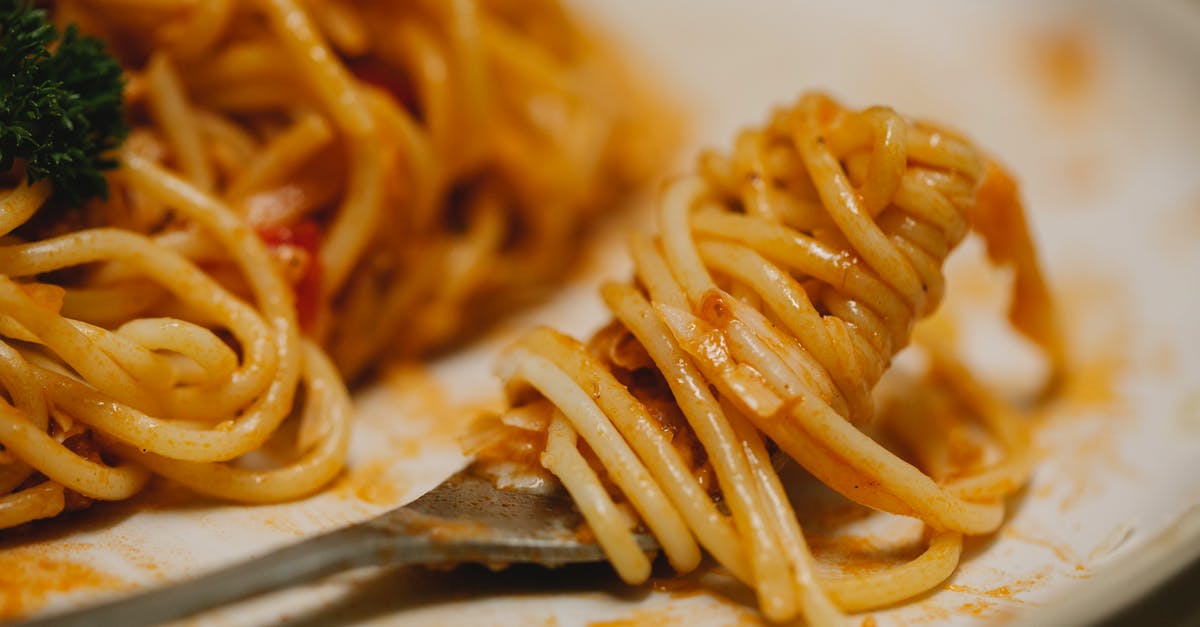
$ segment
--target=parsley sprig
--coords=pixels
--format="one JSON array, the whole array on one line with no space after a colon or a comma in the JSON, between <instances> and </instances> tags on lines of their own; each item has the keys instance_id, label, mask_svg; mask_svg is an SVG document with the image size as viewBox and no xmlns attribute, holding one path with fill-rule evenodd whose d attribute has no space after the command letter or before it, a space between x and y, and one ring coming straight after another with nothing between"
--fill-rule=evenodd
<instances>
[{"instance_id":1,"label":"parsley sprig","mask_svg":"<svg viewBox=\"0 0 1200 627\"><path fill-rule=\"evenodd\" d=\"M23 159L30 184L46 177L51 179L57 200L74 206L94 196L107 197L107 184L102 172L117 165L109 152L121 143L128 131L124 121L122 97L123 81L118 63L106 52L104 44L95 38L81 36L72 24L61 34L47 19L46 13L25 0L0 0L0 172L11 170L16 159Z\"/></svg>"}]
</instances>

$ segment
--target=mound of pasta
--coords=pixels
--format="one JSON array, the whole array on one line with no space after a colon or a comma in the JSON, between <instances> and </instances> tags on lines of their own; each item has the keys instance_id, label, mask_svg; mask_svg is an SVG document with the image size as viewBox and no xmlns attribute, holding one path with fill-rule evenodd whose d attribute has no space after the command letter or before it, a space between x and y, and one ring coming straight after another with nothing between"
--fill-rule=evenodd
<instances>
[{"instance_id":1,"label":"mound of pasta","mask_svg":"<svg viewBox=\"0 0 1200 627\"><path fill-rule=\"evenodd\" d=\"M555 0L370 1L320 0L174 0L147 4L102 0L57 0L55 16L105 40L128 72L126 99L133 125L126 151L162 165L236 211L267 240L298 295L300 320L307 334L323 345L348 379L358 378L382 357L415 358L447 345L502 313L539 297L569 268L587 221L651 174L669 156L675 129L654 98L633 80L604 39L579 27ZM131 198L121 217L134 230L159 232L172 215L168 205ZM220 251L186 231L168 243L176 250L207 267L221 264Z\"/></svg>"},{"instance_id":2,"label":"mound of pasta","mask_svg":"<svg viewBox=\"0 0 1200 627\"><path fill-rule=\"evenodd\" d=\"M471 439L484 473L521 460L541 465L569 492L621 578L635 584L650 576L651 562L634 541L635 530L652 533L675 571L695 570L705 549L723 569L755 590L763 615L778 622L801 615L814 625L839 624L841 613L889 605L932 589L955 569L965 535L990 534L1003 523L1005 497L1024 485L1032 466L1027 423L956 361L954 346L934 334L924 342L930 369L923 393L876 425L872 391L898 351L911 342L916 323L933 312L944 293L942 262L973 226L984 236L992 260L1016 270L1012 326L1043 348L1056 373L1063 359L1054 313L1011 179L964 138L939 126L909 120L882 106L855 112L818 93L774 112L764 126L740 133L731 152L703 154L694 173L666 183L658 203L659 233L632 239L635 281L605 285L601 293L615 320L585 344L545 327L517 341L499 365L512 408L484 420ZM774 462L785 455L825 485L867 508L920 519L927 527L927 549L915 560L889 569L838 578L821 577ZM867 430L889 432L905 457L882 445Z\"/></svg>"},{"instance_id":3,"label":"mound of pasta","mask_svg":"<svg viewBox=\"0 0 1200 627\"><path fill-rule=\"evenodd\" d=\"M33 178L33 159L0 174L0 530L104 500L128 499L156 474L200 492L244 502L280 501L310 494L336 477L346 458L350 409L344 380L360 378L380 359L422 356L547 289L568 268L588 220L652 171L665 155L672 132L600 39L580 29L555 1L490 0L391 2L326 0L162 1L59 0L48 7L52 20L100 38L124 68L124 105L129 131L107 180L107 199L71 204L54 184L54 160L74 156L76 145L49 157L49 178ZM21 78L45 93L59 93L46 53L14 48L4 62L27 63ZM37 27L40 11L19 0L0 4L14 25L4 36L36 45L48 31ZM72 73L81 59L65 59L52 70ZM13 162L6 145L0 162Z\"/></svg>"}]
</instances>

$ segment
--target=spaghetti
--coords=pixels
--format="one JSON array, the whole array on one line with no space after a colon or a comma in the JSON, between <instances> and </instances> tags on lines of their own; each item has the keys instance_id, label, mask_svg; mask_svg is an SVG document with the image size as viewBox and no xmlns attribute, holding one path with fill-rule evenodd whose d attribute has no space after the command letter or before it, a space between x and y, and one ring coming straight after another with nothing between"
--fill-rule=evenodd
<instances>
[{"instance_id":1,"label":"spaghetti","mask_svg":"<svg viewBox=\"0 0 1200 627\"><path fill-rule=\"evenodd\" d=\"M0 322L0 530L104 500L129 498L156 474L203 493L243 502L279 501L307 495L329 482L345 463L350 409L344 379L361 377L382 356L413 357L445 344L514 304L528 300L565 269L585 221L619 193L644 177L659 159L670 128L645 110L639 92L601 43L578 28L554 1L475 0L352 3L339 0L176 1L60 0L52 5L53 18L103 38L126 70L125 102L132 131L121 150L107 201L66 208L53 201L50 179L26 184L19 165L0 180Z\"/></svg>"},{"instance_id":2,"label":"spaghetti","mask_svg":"<svg viewBox=\"0 0 1200 627\"><path fill-rule=\"evenodd\" d=\"M645 581L651 565L632 537L639 525L656 537L669 563L680 573L696 568L703 548L727 571L754 589L764 615L778 622L801 615L814 625L838 624L842 612L886 606L930 590L950 575L960 557L963 536L992 533L1004 519L1004 497L1024 484L1032 465L1027 427L1015 411L974 380L953 357L953 347L935 338L925 342L931 365L929 394L878 426L912 453L908 462L863 431L875 414L871 392L897 352L911 342L914 324L934 310L943 293L942 261L973 225L986 237L993 260L1016 268L1013 326L1044 348L1057 372L1063 355L1054 317L1012 181L960 136L928 123L908 121L885 107L851 112L826 96L814 94L774 113L764 127L740 133L731 154L704 153L695 174L669 182L660 196L658 237L636 236L631 243L637 281L601 288L615 320L586 345L545 327L516 342L499 365L513 406L477 434L484 458L498 459L513 442L541 447L540 461L570 493L619 575L628 582ZM917 559L888 570L833 579L820 575L772 461L772 450L784 453L833 490L864 506L925 521L929 545Z\"/></svg>"},{"instance_id":3,"label":"spaghetti","mask_svg":"<svg viewBox=\"0 0 1200 627\"><path fill-rule=\"evenodd\" d=\"M347 379L360 379L381 356L411 358L428 355L502 313L539 296L568 269L586 222L663 162L675 131L602 40L578 27L554 0L422 0L414 2L298 0L128 2L123 0L58 0L55 15L103 38L130 71L126 102L135 123L129 142L138 153L163 163L202 190L220 198L267 239L298 293L300 316L307 334L325 347ZM207 266L219 265L217 251L202 236L186 231L173 234L170 247ZM171 215L164 206L146 203L130 209L137 227L156 226Z\"/></svg>"}]
</instances>

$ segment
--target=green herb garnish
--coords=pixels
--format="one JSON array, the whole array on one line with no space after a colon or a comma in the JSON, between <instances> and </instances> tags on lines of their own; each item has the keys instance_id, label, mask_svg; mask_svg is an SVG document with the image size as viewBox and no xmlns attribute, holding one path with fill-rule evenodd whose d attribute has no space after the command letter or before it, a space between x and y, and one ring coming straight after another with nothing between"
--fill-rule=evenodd
<instances>
[{"instance_id":1,"label":"green herb garnish","mask_svg":"<svg viewBox=\"0 0 1200 627\"><path fill-rule=\"evenodd\" d=\"M61 34L47 19L46 12L23 0L0 0L0 173L11 169L16 159L24 160L30 184L49 176L58 200L73 206L95 196L107 197L107 184L102 171L116 167L116 160L106 154L121 143L128 131L124 121L122 96L123 84L120 67L98 39L80 36L72 24Z\"/></svg>"}]
</instances>

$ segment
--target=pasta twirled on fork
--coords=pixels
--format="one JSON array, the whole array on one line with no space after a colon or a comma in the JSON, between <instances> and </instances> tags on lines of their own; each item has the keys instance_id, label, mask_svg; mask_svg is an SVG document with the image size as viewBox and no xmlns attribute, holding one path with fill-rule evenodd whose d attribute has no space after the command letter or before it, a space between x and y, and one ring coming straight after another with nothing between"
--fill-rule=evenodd
<instances>
[{"instance_id":1,"label":"pasta twirled on fork","mask_svg":"<svg viewBox=\"0 0 1200 627\"><path fill-rule=\"evenodd\" d=\"M697 567L703 546L723 568L755 589L764 615L777 621L803 614L812 624L834 624L842 610L861 610L897 602L932 588L948 577L958 562L963 536L992 533L1004 519L1004 497L1022 486L1032 466L1026 424L955 361L951 347L929 341L933 377L958 412L955 421L976 421L1002 455L992 463L975 454L950 459L936 422L914 411L889 426L929 470L906 461L861 430L874 416L872 390L898 351L911 342L914 325L934 310L943 294L942 262L974 224L985 237L994 260L1016 267L1013 326L1043 347L1057 371L1063 353L1051 307L1012 181L964 138L934 125L910 121L883 107L852 112L824 95L812 94L775 113L764 127L741 132L730 155L703 154L694 175L668 182L658 203L659 234L632 239L635 283L603 285L602 294L615 319L586 345L545 327L518 340L499 365L513 405L505 414L485 420L475 442L485 460L500 459L518 443L541 451L540 461L569 491L622 579L634 583L648 578L651 564L634 542L632 529L640 524L656 537L669 563L681 573ZM859 504L924 521L930 530L927 550L913 561L879 573L822 580L770 456L773 449L783 452L828 486Z\"/></svg>"}]
</instances>

